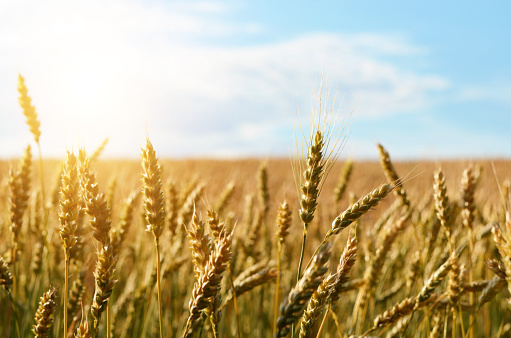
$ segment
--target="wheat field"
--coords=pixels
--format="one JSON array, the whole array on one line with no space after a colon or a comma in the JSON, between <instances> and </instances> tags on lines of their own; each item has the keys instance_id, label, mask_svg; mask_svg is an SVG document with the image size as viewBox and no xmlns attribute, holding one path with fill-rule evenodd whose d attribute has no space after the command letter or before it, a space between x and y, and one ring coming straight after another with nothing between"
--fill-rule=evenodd
<instances>
[{"instance_id":1,"label":"wheat field","mask_svg":"<svg viewBox=\"0 0 511 338\"><path fill-rule=\"evenodd\" d=\"M177 160L161 159L148 138L138 161L109 160L101 157L102 148L70 152L61 160L43 159L39 139L42 130L23 79L19 79L20 103L35 144L19 146L24 152L23 158L0 161L0 310L0 337L445 337L505 337L511 335L511 271L510 162L505 160L485 161L391 162L392 150L374 146L381 162L339 159L327 125L313 126L302 151L295 159Z\"/></svg>"}]
</instances>

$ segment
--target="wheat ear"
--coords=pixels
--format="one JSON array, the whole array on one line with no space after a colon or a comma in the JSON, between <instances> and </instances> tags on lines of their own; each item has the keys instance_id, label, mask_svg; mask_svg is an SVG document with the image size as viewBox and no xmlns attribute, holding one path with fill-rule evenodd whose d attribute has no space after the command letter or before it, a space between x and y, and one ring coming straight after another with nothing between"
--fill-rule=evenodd
<instances>
[{"instance_id":1,"label":"wheat ear","mask_svg":"<svg viewBox=\"0 0 511 338\"><path fill-rule=\"evenodd\" d=\"M506 219L505 223L503 227L497 225L492 228L493 238L494 236L494 241L498 249L501 256L501 260L505 269L506 279L508 286L511 293L511 216L508 211L506 214Z\"/></svg>"},{"instance_id":2,"label":"wheat ear","mask_svg":"<svg viewBox=\"0 0 511 338\"><path fill-rule=\"evenodd\" d=\"M48 337L53 320L54 312L56 308L56 288L51 287L48 291L44 293L40 300L39 306L37 312L36 310L35 319L36 323L33 327L32 331L37 338L41 338Z\"/></svg>"},{"instance_id":3,"label":"wheat ear","mask_svg":"<svg viewBox=\"0 0 511 338\"><path fill-rule=\"evenodd\" d=\"M335 303L339 298L345 283L348 281L348 275L356 260L357 246L357 242L356 237L349 237L345 248L340 259L336 272L327 276L322 282L312 296L302 317L300 332L300 337L311 337L314 331L314 327L317 322L322 311L327 303ZM326 317L330 308L329 308L323 317Z\"/></svg>"},{"instance_id":4,"label":"wheat ear","mask_svg":"<svg viewBox=\"0 0 511 338\"><path fill-rule=\"evenodd\" d=\"M451 231L449 221L449 208L448 199L445 182L445 177L442 169L438 169L434 175L434 192L435 207L436 213L441 225L445 232L447 238L450 251L451 255L453 252L453 246L451 238Z\"/></svg>"},{"instance_id":5,"label":"wheat ear","mask_svg":"<svg viewBox=\"0 0 511 338\"><path fill-rule=\"evenodd\" d=\"M231 256L231 247L233 232L227 234L224 230L220 235L218 240L215 244L214 248L204 269L204 271L196 282L193 289L192 298L189 303L190 311L183 334L183 338L189 335L193 322L199 318L202 311L212 306L211 302L217 295L219 291L223 273L226 269Z\"/></svg>"},{"instance_id":6,"label":"wheat ear","mask_svg":"<svg viewBox=\"0 0 511 338\"><path fill-rule=\"evenodd\" d=\"M280 315L277 321L277 328L275 337L284 337L290 332L290 326L296 322L307 303L319 286L327 269L325 265L330 256L331 243L327 243L322 245L318 253L314 258L309 268L305 270L303 275L301 278L289 293L287 297L280 306Z\"/></svg>"},{"instance_id":7,"label":"wheat ear","mask_svg":"<svg viewBox=\"0 0 511 338\"><path fill-rule=\"evenodd\" d=\"M380 162L386 176L389 182L395 182L396 189L394 191L395 193L401 200L402 205L409 207L410 205L410 201L405 190L404 189L401 180L394 167L391 161L389 154L384 147L380 144L377 145L380 157Z\"/></svg>"},{"instance_id":8,"label":"wheat ear","mask_svg":"<svg viewBox=\"0 0 511 338\"><path fill-rule=\"evenodd\" d=\"M40 129L40 122L36 113L35 108L32 104L30 96L28 94L28 90L25 85L25 81L23 77L18 73L18 86L19 98L18 100L21 107L26 118L26 122L31 132L38 147L39 159L40 178L41 186L41 191L44 202L45 200L45 195L44 180L41 149L39 139L41 134Z\"/></svg>"},{"instance_id":9,"label":"wheat ear","mask_svg":"<svg viewBox=\"0 0 511 338\"><path fill-rule=\"evenodd\" d=\"M98 159L101 155L109 141L109 138L105 138L101 144L96 148L90 157L90 161L93 162L97 161Z\"/></svg>"},{"instance_id":10,"label":"wheat ear","mask_svg":"<svg viewBox=\"0 0 511 338\"><path fill-rule=\"evenodd\" d=\"M8 267L8 266L1 255L0 258L0 284L8 293L13 283L13 279Z\"/></svg>"},{"instance_id":11,"label":"wheat ear","mask_svg":"<svg viewBox=\"0 0 511 338\"><path fill-rule=\"evenodd\" d=\"M19 241L18 237L23 223L23 216L27 208L30 190L32 158L30 145L28 145L20 161L19 170L15 171L11 168L9 175L9 180L8 182L11 193L9 208L10 208L10 228L12 236L11 260L13 263L13 297L16 298L17 290L17 254Z\"/></svg>"},{"instance_id":12,"label":"wheat ear","mask_svg":"<svg viewBox=\"0 0 511 338\"><path fill-rule=\"evenodd\" d=\"M337 204L340 201L343 196L345 192L353 170L353 162L351 158L349 158L344 164L336 186L334 190L334 200Z\"/></svg>"},{"instance_id":13,"label":"wheat ear","mask_svg":"<svg viewBox=\"0 0 511 338\"><path fill-rule=\"evenodd\" d=\"M349 225L355 221L372 208L379 204L380 201L388 195L394 188L394 186L390 184L383 184L371 192L363 197L334 219L331 228L326 235L325 240L331 236L337 234Z\"/></svg>"},{"instance_id":14,"label":"wheat ear","mask_svg":"<svg viewBox=\"0 0 511 338\"><path fill-rule=\"evenodd\" d=\"M69 273L70 249L76 244L77 240L75 234L77 227L79 196L79 186L77 166L77 159L73 153L68 152L66 161L62 175L62 181L60 194L61 196L60 203L59 218L61 226L59 233L63 243L65 258L65 275L64 304L64 337L67 333L68 313L68 295L69 285L68 286Z\"/></svg>"}]
</instances>

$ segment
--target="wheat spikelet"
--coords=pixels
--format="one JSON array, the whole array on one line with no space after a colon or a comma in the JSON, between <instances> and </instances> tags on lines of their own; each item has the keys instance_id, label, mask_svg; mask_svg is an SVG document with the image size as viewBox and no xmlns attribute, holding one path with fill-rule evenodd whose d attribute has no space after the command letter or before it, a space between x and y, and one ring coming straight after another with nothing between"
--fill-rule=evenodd
<instances>
[{"instance_id":1,"label":"wheat spikelet","mask_svg":"<svg viewBox=\"0 0 511 338\"><path fill-rule=\"evenodd\" d=\"M339 299L339 295L346 289L346 284L348 281L348 275L356 261L358 247L357 246L357 238L353 236L349 236L346 246L341 256L340 261L335 274L335 278L332 284L329 293L330 300L333 304Z\"/></svg>"},{"instance_id":2,"label":"wheat spikelet","mask_svg":"<svg viewBox=\"0 0 511 338\"><path fill-rule=\"evenodd\" d=\"M166 199L167 203L166 210L167 211L166 216L166 222L169 229L171 235L174 236L176 233L178 226L179 199L176 186L174 180L169 180L166 185L167 198Z\"/></svg>"},{"instance_id":3,"label":"wheat spikelet","mask_svg":"<svg viewBox=\"0 0 511 338\"><path fill-rule=\"evenodd\" d=\"M164 199L162 190L161 173L161 168L152 145L147 138L146 145L146 149L142 149L141 155L142 159L142 166L144 170L142 177L144 200L145 217L147 224L146 231L152 232L155 238L159 238L163 229L165 220Z\"/></svg>"},{"instance_id":4,"label":"wheat spikelet","mask_svg":"<svg viewBox=\"0 0 511 338\"><path fill-rule=\"evenodd\" d=\"M414 254L411 262L409 270L406 276L406 286L409 291L412 287L420 271L420 252L418 249Z\"/></svg>"},{"instance_id":5,"label":"wheat spikelet","mask_svg":"<svg viewBox=\"0 0 511 338\"><path fill-rule=\"evenodd\" d=\"M270 201L269 199L268 180L268 176L267 163L263 162L260 166L258 172L258 190L259 194L258 195L260 204L263 210L265 215L266 215L269 209L269 205Z\"/></svg>"},{"instance_id":6,"label":"wheat spikelet","mask_svg":"<svg viewBox=\"0 0 511 338\"><path fill-rule=\"evenodd\" d=\"M287 202L285 200L279 207L276 221L277 225L277 230L276 234L281 246L284 242L287 235L288 235L292 220L291 216L292 212Z\"/></svg>"},{"instance_id":7,"label":"wheat spikelet","mask_svg":"<svg viewBox=\"0 0 511 338\"><path fill-rule=\"evenodd\" d=\"M379 276L385 260L390 250L392 245L396 239L398 234L402 231L405 225L408 215L402 217L389 229L387 229L382 239L381 243L377 249L374 256L364 275L364 279L366 280L366 287L368 290L373 288L377 284Z\"/></svg>"},{"instance_id":8,"label":"wheat spikelet","mask_svg":"<svg viewBox=\"0 0 511 338\"><path fill-rule=\"evenodd\" d=\"M91 217L90 221L90 225L93 230L93 236L104 245L110 245L110 241L109 234L111 225L110 212L103 193L99 193L99 189L95 175L90 168L90 162L84 149L79 149L79 160L80 164L79 169L82 197L85 206L84 211Z\"/></svg>"},{"instance_id":9,"label":"wheat spikelet","mask_svg":"<svg viewBox=\"0 0 511 338\"><path fill-rule=\"evenodd\" d=\"M480 296L479 297L478 301L477 310L479 310L483 305L491 300L500 290L506 286L506 280L503 279L497 276L495 276L489 281L487 285L482 291Z\"/></svg>"},{"instance_id":10,"label":"wheat spikelet","mask_svg":"<svg viewBox=\"0 0 511 338\"><path fill-rule=\"evenodd\" d=\"M18 236L23 222L23 216L26 210L27 209L30 189L31 178L30 178L32 162L31 147L28 145L20 161L19 170L15 171L11 169L9 175L9 187L11 192L10 203L10 218L11 222L10 227L13 236L13 244L17 244L18 240Z\"/></svg>"},{"instance_id":11,"label":"wheat spikelet","mask_svg":"<svg viewBox=\"0 0 511 338\"><path fill-rule=\"evenodd\" d=\"M13 283L13 279L8 267L7 263L4 260L2 256L0 256L0 284L5 290L9 291Z\"/></svg>"},{"instance_id":12,"label":"wheat spikelet","mask_svg":"<svg viewBox=\"0 0 511 338\"><path fill-rule=\"evenodd\" d=\"M34 247L30 267L30 271L36 276L40 274L42 269L42 261L44 237L40 235Z\"/></svg>"},{"instance_id":13,"label":"wheat spikelet","mask_svg":"<svg viewBox=\"0 0 511 338\"><path fill-rule=\"evenodd\" d=\"M253 222L253 218L254 214L253 209L254 211L254 195L250 194L250 195L245 196L243 214L243 223L246 225L251 225Z\"/></svg>"},{"instance_id":14,"label":"wheat spikelet","mask_svg":"<svg viewBox=\"0 0 511 338\"><path fill-rule=\"evenodd\" d=\"M229 182L227 186L225 188L221 193L216 203L214 209L219 213L217 214L222 214L222 213L227 205L233 194L235 189L235 183L233 182ZM266 188L262 187L261 189L266 190L266 194L269 196L268 193L267 185L266 183ZM268 203L268 208L269 206L269 202Z\"/></svg>"},{"instance_id":15,"label":"wheat spikelet","mask_svg":"<svg viewBox=\"0 0 511 338\"><path fill-rule=\"evenodd\" d=\"M453 263L449 272L449 277L447 293L449 300L454 307L457 304L462 292L462 279L461 281L462 276L460 273L460 267L457 259L453 259Z\"/></svg>"},{"instance_id":16,"label":"wheat spikelet","mask_svg":"<svg viewBox=\"0 0 511 338\"><path fill-rule=\"evenodd\" d=\"M395 182L396 189L394 191L397 196L401 199L401 203L405 206L410 207L410 201L402 185L402 183L391 161L388 153L382 145L379 144L377 145L380 157L380 162L386 176L389 182Z\"/></svg>"},{"instance_id":17,"label":"wheat spikelet","mask_svg":"<svg viewBox=\"0 0 511 338\"><path fill-rule=\"evenodd\" d=\"M33 201L32 205L30 221L30 231L32 235L36 236L40 236L46 233L43 227L42 203L41 192L37 191L32 194L32 201Z\"/></svg>"},{"instance_id":18,"label":"wheat spikelet","mask_svg":"<svg viewBox=\"0 0 511 338\"><path fill-rule=\"evenodd\" d=\"M87 321L80 323L80 325L77 330L76 334L73 336L76 338L88 338L92 337L90 332L89 330L89 326Z\"/></svg>"},{"instance_id":19,"label":"wheat spikelet","mask_svg":"<svg viewBox=\"0 0 511 338\"><path fill-rule=\"evenodd\" d=\"M265 214L264 209L259 209L253 224L252 225L245 242L244 245L245 252L247 256L251 256L257 259L258 251L256 247L260 240L262 236L261 231L262 231Z\"/></svg>"},{"instance_id":20,"label":"wheat spikelet","mask_svg":"<svg viewBox=\"0 0 511 338\"><path fill-rule=\"evenodd\" d=\"M56 301L56 288L51 287L48 291L44 293L40 300L39 306L37 311L35 315L35 319L36 323L33 327L32 331L36 337L41 338L48 337L53 320L54 313L56 306L55 299Z\"/></svg>"},{"instance_id":21,"label":"wheat spikelet","mask_svg":"<svg viewBox=\"0 0 511 338\"><path fill-rule=\"evenodd\" d=\"M20 95L19 98L19 103L21 107L26 118L26 122L30 129L30 131L33 135L36 143L39 143L40 133L41 135L40 128L40 123L34 106L32 105L30 96L28 96L28 91L25 85L24 78L18 73L18 91Z\"/></svg>"},{"instance_id":22,"label":"wheat spikelet","mask_svg":"<svg viewBox=\"0 0 511 338\"><path fill-rule=\"evenodd\" d=\"M337 184L334 190L334 199L337 204L341 199L344 194L347 187L347 185L350 179L353 168L353 162L351 158L345 162L341 173Z\"/></svg>"},{"instance_id":23,"label":"wheat spikelet","mask_svg":"<svg viewBox=\"0 0 511 338\"><path fill-rule=\"evenodd\" d=\"M221 232L224 228L224 223L220 223L218 213L211 209L208 209L207 212L208 219L206 221L211 233L213 237L213 238L218 239L219 236Z\"/></svg>"},{"instance_id":24,"label":"wheat spikelet","mask_svg":"<svg viewBox=\"0 0 511 338\"><path fill-rule=\"evenodd\" d=\"M113 212L113 208L115 197L115 193L117 186L117 179L116 177L112 177L109 181L107 187L106 198L107 204L110 209L112 214L115 212Z\"/></svg>"},{"instance_id":25,"label":"wheat spikelet","mask_svg":"<svg viewBox=\"0 0 511 338\"><path fill-rule=\"evenodd\" d=\"M475 188L475 180L472 173L472 169L470 168L464 170L462 177L462 201L461 199L462 209L463 225L468 228L472 229L475 216L474 192Z\"/></svg>"},{"instance_id":26,"label":"wheat spikelet","mask_svg":"<svg viewBox=\"0 0 511 338\"><path fill-rule=\"evenodd\" d=\"M102 143L98 146L90 157L90 162L95 162L101 155L109 140L109 138L105 138Z\"/></svg>"},{"instance_id":27,"label":"wheat spikelet","mask_svg":"<svg viewBox=\"0 0 511 338\"><path fill-rule=\"evenodd\" d=\"M114 254L118 257L122 248L122 245L126 238L133 220L133 215L135 207L138 202L140 196L140 192L132 192L129 197L125 200L121 215L121 217L118 228L112 229L111 238Z\"/></svg>"},{"instance_id":28,"label":"wheat spikelet","mask_svg":"<svg viewBox=\"0 0 511 338\"><path fill-rule=\"evenodd\" d=\"M387 334L386 338L398 338L403 336L404 331L407 327L408 326L411 319L411 316L407 316L400 319L399 319L393 329Z\"/></svg>"},{"instance_id":29,"label":"wheat spikelet","mask_svg":"<svg viewBox=\"0 0 511 338\"><path fill-rule=\"evenodd\" d=\"M332 274L325 277L317 289L313 293L301 318L300 331L300 337L312 337L316 323L328 300L329 292L336 277Z\"/></svg>"},{"instance_id":30,"label":"wheat spikelet","mask_svg":"<svg viewBox=\"0 0 511 338\"><path fill-rule=\"evenodd\" d=\"M263 259L247 268L240 273L238 275L234 281L234 286L241 283L244 280L250 277L259 273L259 272L264 270L272 264L271 260L270 263L267 259Z\"/></svg>"},{"instance_id":31,"label":"wheat spikelet","mask_svg":"<svg viewBox=\"0 0 511 338\"><path fill-rule=\"evenodd\" d=\"M60 194L61 196L60 203L59 218L61 226L59 233L64 245L64 250L68 253L71 248L75 245L77 241L75 234L77 226L79 195L79 187L77 165L77 159L73 153L68 152L66 161L62 175L62 181Z\"/></svg>"},{"instance_id":32,"label":"wheat spikelet","mask_svg":"<svg viewBox=\"0 0 511 338\"><path fill-rule=\"evenodd\" d=\"M51 189L50 190L50 197L49 202L44 206L48 209L49 209L53 207L57 207L60 199L60 194L62 178L62 173L64 169L64 163L60 163L58 169L55 174L54 184L53 184Z\"/></svg>"},{"instance_id":33,"label":"wheat spikelet","mask_svg":"<svg viewBox=\"0 0 511 338\"><path fill-rule=\"evenodd\" d=\"M300 204L299 217L306 226L312 222L317 205L317 200L320 189L320 184L323 178L325 171L325 161L323 158L323 149L324 145L323 134L318 129L308 148L308 154L306 160L306 166L301 179L300 194L299 198Z\"/></svg>"},{"instance_id":34,"label":"wheat spikelet","mask_svg":"<svg viewBox=\"0 0 511 338\"><path fill-rule=\"evenodd\" d=\"M199 197L204 189L204 185L199 183L189 194L183 204L180 210L178 218L178 224L188 224L192 218L195 207L195 202Z\"/></svg>"},{"instance_id":35,"label":"wheat spikelet","mask_svg":"<svg viewBox=\"0 0 511 338\"><path fill-rule=\"evenodd\" d=\"M416 298L414 310L418 308L430 298L433 292L440 283L444 280L452 266L454 257L452 256L442 264L431 276L425 284L419 293Z\"/></svg>"},{"instance_id":36,"label":"wheat spikelet","mask_svg":"<svg viewBox=\"0 0 511 338\"><path fill-rule=\"evenodd\" d=\"M445 232L447 237L451 253L452 253L451 234L451 230L449 224L449 202L448 200L445 182L445 177L442 169L438 169L434 175L434 187L435 195L434 193L435 207L436 213L441 225Z\"/></svg>"},{"instance_id":37,"label":"wheat spikelet","mask_svg":"<svg viewBox=\"0 0 511 338\"><path fill-rule=\"evenodd\" d=\"M387 184L382 184L382 185L360 199L359 201L352 205L346 210L334 219L331 228L327 234L326 238L338 233L355 221L368 211L373 207L379 204L380 201L388 195L388 193L394 189L393 185Z\"/></svg>"},{"instance_id":38,"label":"wheat spikelet","mask_svg":"<svg viewBox=\"0 0 511 338\"><path fill-rule=\"evenodd\" d=\"M490 280L478 280L480 281L475 281L463 284L462 289L466 292L480 292L482 291L487 287Z\"/></svg>"},{"instance_id":39,"label":"wheat spikelet","mask_svg":"<svg viewBox=\"0 0 511 338\"><path fill-rule=\"evenodd\" d=\"M506 279L508 287L511 293L511 216L508 211L506 214L506 220L503 228L497 225L493 226L492 230L494 241L497 247L500 254L503 265L505 269Z\"/></svg>"},{"instance_id":40,"label":"wheat spikelet","mask_svg":"<svg viewBox=\"0 0 511 338\"><path fill-rule=\"evenodd\" d=\"M96 332L98 330L102 312L106 309L109 298L117 281L114 276L116 259L115 259L111 245L108 244L101 247L100 251L97 253L98 259L94 273L95 281L95 290L91 307L91 313L94 319L93 327Z\"/></svg>"},{"instance_id":41,"label":"wheat spikelet","mask_svg":"<svg viewBox=\"0 0 511 338\"><path fill-rule=\"evenodd\" d=\"M202 222L198 216L196 211L194 211L192 219L190 226L186 228L187 234L190 244L190 250L192 255L192 259L194 267L195 276L197 280L203 275L209 258L210 252L210 243L209 236L205 232L204 226L206 225Z\"/></svg>"},{"instance_id":42,"label":"wheat spikelet","mask_svg":"<svg viewBox=\"0 0 511 338\"><path fill-rule=\"evenodd\" d=\"M495 259L491 259L486 262L487 265L489 269L493 271L496 275L505 280L508 275L506 271L506 267L505 264Z\"/></svg>"},{"instance_id":43,"label":"wheat spikelet","mask_svg":"<svg viewBox=\"0 0 511 338\"><path fill-rule=\"evenodd\" d=\"M411 313L414 309L415 303L415 299L411 297L405 299L399 303L395 305L390 309L385 311L384 313L377 316L374 320L373 324L375 328L381 328L394 323L403 317Z\"/></svg>"},{"instance_id":44,"label":"wheat spikelet","mask_svg":"<svg viewBox=\"0 0 511 338\"><path fill-rule=\"evenodd\" d=\"M249 291L250 291L259 286L273 282L277 277L278 272L276 268L270 265L267 262L263 261L259 263L254 265L246 270L235 279L234 284L234 291L237 297L238 297ZM233 293L231 288L224 298L221 308L224 308L233 298Z\"/></svg>"}]
</instances>

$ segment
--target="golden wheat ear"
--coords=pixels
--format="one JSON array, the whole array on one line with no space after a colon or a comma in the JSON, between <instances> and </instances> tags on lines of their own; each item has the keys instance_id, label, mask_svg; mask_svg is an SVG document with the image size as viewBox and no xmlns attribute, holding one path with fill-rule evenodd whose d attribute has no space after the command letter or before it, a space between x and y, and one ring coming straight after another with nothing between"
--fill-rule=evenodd
<instances>
[{"instance_id":1,"label":"golden wheat ear","mask_svg":"<svg viewBox=\"0 0 511 338\"><path fill-rule=\"evenodd\" d=\"M18 81L19 103L26 118L26 122L30 129L30 131L33 135L36 143L39 143L39 139L41 134L40 129L40 123L34 106L32 105L30 96L28 94L28 90L25 85L25 79L18 73Z\"/></svg>"},{"instance_id":2,"label":"golden wheat ear","mask_svg":"<svg viewBox=\"0 0 511 338\"><path fill-rule=\"evenodd\" d=\"M54 314L56 307L56 303L55 301L57 297L56 293L57 289L52 286L48 291L44 293L40 300L39 306L35 315L35 319L36 323L33 327L32 331L35 337L41 338L48 337L53 321Z\"/></svg>"},{"instance_id":3,"label":"golden wheat ear","mask_svg":"<svg viewBox=\"0 0 511 338\"><path fill-rule=\"evenodd\" d=\"M13 279L8 267L7 263L4 260L2 256L0 256L0 285L7 291L9 291L13 283Z\"/></svg>"}]
</instances>

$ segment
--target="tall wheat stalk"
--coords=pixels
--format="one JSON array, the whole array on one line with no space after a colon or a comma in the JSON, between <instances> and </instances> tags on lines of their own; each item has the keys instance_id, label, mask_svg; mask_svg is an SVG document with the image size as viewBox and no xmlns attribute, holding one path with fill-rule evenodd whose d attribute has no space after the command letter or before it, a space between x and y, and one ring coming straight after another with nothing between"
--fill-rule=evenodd
<instances>
[{"instance_id":1,"label":"tall wheat stalk","mask_svg":"<svg viewBox=\"0 0 511 338\"><path fill-rule=\"evenodd\" d=\"M164 205L165 205L162 188L161 173L161 167L156 156L154 149L148 138L146 144L146 149L142 149L141 158L142 156L142 166L144 171L142 175L144 201L145 217L147 224L145 231L152 232L154 239L156 255L157 277L158 308L159 318L159 337L163 338L163 319L161 293L161 272L159 239L163 229L165 221L165 214Z\"/></svg>"},{"instance_id":2,"label":"tall wheat stalk","mask_svg":"<svg viewBox=\"0 0 511 338\"><path fill-rule=\"evenodd\" d=\"M77 164L77 159L74 154L68 152L66 161L62 175L61 196L59 218L61 226L60 231L60 236L63 242L65 258L65 272L64 276L65 280L64 299L64 323L63 328L65 337L67 334L68 312L68 293L69 287L68 285L69 273L70 251L77 241L75 234L77 227L79 196L79 186Z\"/></svg>"}]
</instances>

